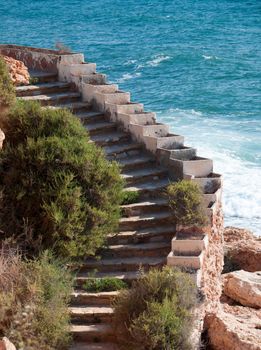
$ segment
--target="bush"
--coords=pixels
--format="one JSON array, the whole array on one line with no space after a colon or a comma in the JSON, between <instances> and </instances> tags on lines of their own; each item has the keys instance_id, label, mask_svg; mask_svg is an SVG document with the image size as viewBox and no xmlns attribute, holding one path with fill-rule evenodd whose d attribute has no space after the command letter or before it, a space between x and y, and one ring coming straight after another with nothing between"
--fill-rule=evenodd
<instances>
[{"instance_id":1,"label":"bush","mask_svg":"<svg viewBox=\"0 0 261 350\"><path fill-rule=\"evenodd\" d=\"M0 218L0 227L5 233L5 237L10 237L14 235L19 243L32 254L37 254L43 249L52 248L58 255L74 257L94 254L97 248L102 245L106 235L114 231L117 227L120 211L119 205L122 199L122 182L118 165L114 162L110 163L106 161L102 150L89 142L88 136L85 129L75 117L67 110L42 109L39 104L19 101L10 112L8 121L5 148L0 154L0 188L2 195Z\"/></svg>"},{"instance_id":2,"label":"bush","mask_svg":"<svg viewBox=\"0 0 261 350\"><path fill-rule=\"evenodd\" d=\"M17 349L36 350L63 350L68 344L70 340L69 327L69 315L68 306L72 289L72 285L73 279L70 273L63 268L61 262L55 260L51 254L46 252L38 259L34 261L22 261L21 256L18 252L10 249L3 248L0 252L0 336L7 336L15 345Z\"/></svg>"},{"instance_id":3,"label":"bush","mask_svg":"<svg viewBox=\"0 0 261 350\"><path fill-rule=\"evenodd\" d=\"M135 191L124 191L123 194L122 205L126 205L135 203L139 200L139 196L140 196L139 192Z\"/></svg>"},{"instance_id":4,"label":"bush","mask_svg":"<svg viewBox=\"0 0 261 350\"><path fill-rule=\"evenodd\" d=\"M88 292L97 292L95 293L102 292L106 292L115 291L127 288L127 284L123 281L116 278L90 278L83 284L82 288Z\"/></svg>"},{"instance_id":5,"label":"bush","mask_svg":"<svg viewBox=\"0 0 261 350\"><path fill-rule=\"evenodd\" d=\"M0 57L0 106L8 107L14 102L15 98L15 90L8 71L8 68L3 58Z\"/></svg>"},{"instance_id":6,"label":"bush","mask_svg":"<svg viewBox=\"0 0 261 350\"><path fill-rule=\"evenodd\" d=\"M114 304L115 310L115 327L120 330L119 343L123 344L123 349L152 350L167 350L190 349L189 334L192 319L191 308L195 305L197 300L195 284L189 275L180 271L165 267L162 271L156 270L152 270L147 274L140 277L133 285L131 289L121 291Z\"/></svg>"},{"instance_id":7,"label":"bush","mask_svg":"<svg viewBox=\"0 0 261 350\"><path fill-rule=\"evenodd\" d=\"M185 180L183 180L176 183L170 184L167 189L167 195L170 207L174 218L177 223L183 225L202 225L206 223L206 217L202 203L202 192L198 185L198 184Z\"/></svg>"}]
</instances>

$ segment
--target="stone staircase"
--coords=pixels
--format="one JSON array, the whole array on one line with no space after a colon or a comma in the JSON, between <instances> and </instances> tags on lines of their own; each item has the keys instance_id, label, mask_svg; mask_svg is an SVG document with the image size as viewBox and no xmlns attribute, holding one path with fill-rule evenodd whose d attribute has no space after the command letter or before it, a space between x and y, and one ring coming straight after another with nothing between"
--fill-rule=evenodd
<instances>
[{"instance_id":1,"label":"stone staircase","mask_svg":"<svg viewBox=\"0 0 261 350\"><path fill-rule=\"evenodd\" d=\"M116 123L108 120L104 113L98 112L92 109L90 104L82 102L80 94L74 90L72 84L59 82L56 75L46 74L30 73L38 83L32 85L17 87L16 91L18 97L24 100L32 100L39 101L42 106L50 108L69 108L82 122L90 134L91 141L103 148L108 159L118 161L122 167L122 176L126 182L126 191L139 191L139 198L137 203L122 205L122 217L119 223L119 232L115 234L109 234L107 246L100 250L101 259L88 259L80 266L76 281L76 287L72 297L71 311L72 321L71 331L75 342L71 349L80 350L87 349L92 350L97 349L117 349L115 335L112 325L113 311L110 305L117 292L99 293L88 293L81 287L90 277L90 271L96 271L95 277L115 277L125 281L129 284L136 279L141 268L145 271L152 267L160 267L167 263L166 257L171 249L171 240L175 234L175 226L172 222L170 213L166 200L163 195L163 191L169 183L168 173L166 169L158 164L153 156L144 150L142 144L132 141L130 134L119 129Z\"/></svg>"}]
</instances>

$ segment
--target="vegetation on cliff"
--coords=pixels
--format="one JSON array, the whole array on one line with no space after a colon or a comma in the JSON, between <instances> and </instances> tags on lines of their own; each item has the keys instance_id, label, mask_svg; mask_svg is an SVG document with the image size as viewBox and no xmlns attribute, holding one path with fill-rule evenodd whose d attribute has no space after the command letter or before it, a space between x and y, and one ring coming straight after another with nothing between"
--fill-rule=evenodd
<instances>
[{"instance_id":1,"label":"vegetation on cliff","mask_svg":"<svg viewBox=\"0 0 261 350\"><path fill-rule=\"evenodd\" d=\"M203 225L206 221L206 217L202 203L202 192L198 185L191 181L183 180L178 182L170 184L167 189L167 196L169 201L169 205L172 211L173 217L175 221L179 224L188 226L191 225Z\"/></svg>"},{"instance_id":2,"label":"vegetation on cliff","mask_svg":"<svg viewBox=\"0 0 261 350\"><path fill-rule=\"evenodd\" d=\"M5 336L9 338L15 345L17 349L36 350L59 350L65 349L70 339L68 332L69 313L68 308L72 286L72 275L66 270L62 264L49 253L45 252L37 260L23 260L21 254L16 250L10 248L4 247L0 250L0 337Z\"/></svg>"},{"instance_id":3,"label":"vegetation on cliff","mask_svg":"<svg viewBox=\"0 0 261 350\"><path fill-rule=\"evenodd\" d=\"M115 325L120 335L120 342L124 349L133 349L142 350L149 349L154 350L181 349L185 350L191 348L189 337L189 330L192 329L191 325L192 317L191 308L195 305L197 300L195 283L188 274L166 267L162 271L156 270L151 270L146 275L142 275L132 286L129 290L122 290L115 301Z\"/></svg>"},{"instance_id":4,"label":"vegetation on cliff","mask_svg":"<svg viewBox=\"0 0 261 350\"><path fill-rule=\"evenodd\" d=\"M85 129L75 117L67 110L42 109L37 103L19 101L9 114L6 136L6 146L0 154L0 187L2 194L0 220L0 227L5 233L5 238L14 237L20 245L32 254L36 254L43 249L52 248L58 255L76 257L94 254L97 248L101 246L106 235L116 229L120 213L119 204L122 199L122 181L117 163L106 161L101 149L90 143Z\"/></svg>"}]
</instances>

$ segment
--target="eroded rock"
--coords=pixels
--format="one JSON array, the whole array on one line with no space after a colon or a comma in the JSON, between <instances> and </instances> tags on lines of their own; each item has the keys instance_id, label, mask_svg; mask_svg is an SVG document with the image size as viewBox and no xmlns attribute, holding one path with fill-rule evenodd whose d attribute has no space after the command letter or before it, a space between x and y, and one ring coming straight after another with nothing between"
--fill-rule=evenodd
<instances>
[{"instance_id":1,"label":"eroded rock","mask_svg":"<svg viewBox=\"0 0 261 350\"><path fill-rule=\"evenodd\" d=\"M2 130L0 128L0 150L2 149L4 138L5 140L5 136Z\"/></svg>"},{"instance_id":2,"label":"eroded rock","mask_svg":"<svg viewBox=\"0 0 261 350\"><path fill-rule=\"evenodd\" d=\"M224 293L229 297L238 302L242 305L257 308L261 308L261 272L249 272L241 270L222 275L223 277Z\"/></svg>"},{"instance_id":3,"label":"eroded rock","mask_svg":"<svg viewBox=\"0 0 261 350\"><path fill-rule=\"evenodd\" d=\"M261 311L241 306L232 306L225 304L220 304L219 308L217 312L208 314L205 319L205 325L208 330L209 341L214 350L261 350Z\"/></svg>"},{"instance_id":4,"label":"eroded rock","mask_svg":"<svg viewBox=\"0 0 261 350\"><path fill-rule=\"evenodd\" d=\"M237 270L241 269L250 272L261 271L261 239L254 236L252 232L247 230L233 227L227 227L224 231L225 252L226 260L226 264L230 264L234 266L234 270L237 269ZM226 271L231 270L228 266Z\"/></svg>"},{"instance_id":5,"label":"eroded rock","mask_svg":"<svg viewBox=\"0 0 261 350\"><path fill-rule=\"evenodd\" d=\"M8 338L4 337L2 340L1 342L0 340L0 350L16 350L16 348L13 343L10 342Z\"/></svg>"},{"instance_id":6,"label":"eroded rock","mask_svg":"<svg viewBox=\"0 0 261 350\"><path fill-rule=\"evenodd\" d=\"M10 76L12 81L15 85L27 85L29 84L30 76L27 68L22 61L19 61L15 59L8 56L3 56L3 58L7 65L9 69Z\"/></svg>"}]
</instances>

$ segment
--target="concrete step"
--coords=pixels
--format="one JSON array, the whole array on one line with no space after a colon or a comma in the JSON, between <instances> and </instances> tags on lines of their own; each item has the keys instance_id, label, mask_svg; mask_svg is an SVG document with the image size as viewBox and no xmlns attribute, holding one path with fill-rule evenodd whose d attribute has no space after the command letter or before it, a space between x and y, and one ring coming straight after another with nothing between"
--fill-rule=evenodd
<instances>
[{"instance_id":1,"label":"concrete step","mask_svg":"<svg viewBox=\"0 0 261 350\"><path fill-rule=\"evenodd\" d=\"M165 169L155 166L156 167L151 167L139 169L132 170L128 171L124 171L122 172L122 176L127 183L130 184L134 184L141 181L148 180L155 181L167 176L167 172Z\"/></svg>"},{"instance_id":2,"label":"concrete step","mask_svg":"<svg viewBox=\"0 0 261 350\"><path fill-rule=\"evenodd\" d=\"M126 217L135 216L141 215L145 213L152 212L166 211L169 207L168 204L168 200L164 198L156 198L154 199L149 199L145 201L141 201L136 203L124 205L121 205L121 208L122 216Z\"/></svg>"},{"instance_id":3,"label":"concrete step","mask_svg":"<svg viewBox=\"0 0 261 350\"><path fill-rule=\"evenodd\" d=\"M18 98L27 101L36 101L38 102L43 106L57 105L64 102L73 102L78 101L80 97L80 93L76 92L67 92L63 93L47 94L46 94L34 96L26 96L20 97Z\"/></svg>"},{"instance_id":4,"label":"concrete step","mask_svg":"<svg viewBox=\"0 0 261 350\"><path fill-rule=\"evenodd\" d=\"M138 216L125 217L120 219L119 222L119 230L120 232L125 231L131 231L136 229L140 229L148 227L157 227L161 225L174 223L172 219L171 212L169 211L163 211L161 212L152 213L148 213Z\"/></svg>"},{"instance_id":5,"label":"concrete step","mask_svg":"<svg viewBox=\"0 0 261 350\"><path fill-rule=\"evenodd\" d=\"M107 343L109 342L103 343L105 342L94 343L78 342L74 342L69 349L70 350L119 350L118 346L116 344L112 343Z\"/></svg>"},{"instance_id":6,"label":"concrete step","mask_svg":"<svg viewBox=\"0 0 261 350\"><path fill-rule=\"evenodd\" d=\"M113 318L113 310L110 306L94 305L88 306L84 305L81 305L77 306L73 306L69 307L69 310L70 314L72 323L74 324L78 323L79 324L84 324L107 323L111 323Z\"/></svg>"},{"instance_id":7,"label":"concrete step","mask_svg":"<svg viewBox=\"0 0 261 350\"><path fill-rule=\"evenodd\" d=\"M75 113L78 118L80 118L81 122L85 125L90 123L90 124L98 122L105 122L105 116L103 113L99 112L91 111L85 112L79 111L78 114L76 110L76 113Z\"/></svg>"},{"instance_id":8,"label":"concrete step","mask_svg":"<svg viewBox=\"0 0 261 350\"><path fill-rule=\"evenodd\" d=\"M105 277L112 278L116 278L121 280L131 285L132 282L138 278L139 274L139 270L137 269L134 271L118 271L96 272L95 275L96 278L107 278ZM85 282L91 278L88 272L81 272L79 273L78 273L75 279L75 282L77 286L81 288ZM165 261L166 263L166 258ZM136 264L135 267L136 269Z\"/></svg>"},{"instance_id":9,"label":"concrete step","mask_svg":"<svg viewBox=\"0 0 261 350\"><path fill-rule=\"evenodd\" d=\"M106 248L102 249L102 254L103 258L110 257L114 258L127 257L158 257L167 256L171 250L171 239L167 242L158 242L126 244L111 245Z\"/></svg>"},{"instance_id":10,"label":"concrete step","mask_svg":"<svg viewBox=\"0 0 261 350\"><path fill-rule=\"evenodd\" d=\"M147 181L130 186L127 186L124 191L139 192L140 198L140 199L147 198L150 196L155 197L163 194L170 182L168 178L164 178L156 181Z\"/></svg>"},{"instance_id":11,"label":"concrete step","mask_svg":"<svg viewBox=\"0 0 261 350\"><path fill-rule=\"evenodd\" d=\"M39 71L31 70L29 71L30 77L31 79L38 83L56 82L58 80L58 76L57 73L49 72Z\"/></svg>"},{"instance_id":12,"label":"concrete step","mask_svg":"<svg viewBox=\"0 0 261 350\"><path fill-rule=\"evenodd\" d=\"M125 159L133 155L139 155L141 151L143 146L141 144L130 142L126 142L121 144L109 146L104 148L105 154L106 154L108 159L110 160L114 160Z\"/></svg>"},{"instance_id":13,"label":"concrete step","mask_svg":"<svg viewBox=\"0 0 261 350\"><path fill-rule=\"evenodd\" d=\"M48 93L57 93L64 92L70 90L71 86L71 84L70 83L56 82L48 82L50 83L32 84L34 85L20 86L16 87L16 94L18 97L27 96L35 96Z\"/></svg>"},{"instance_id":14,"label":"concrete step","mask_svg":"<svg viewBox=\"0 0 261 350\"><path fill-rule=\"evenodd\" d=\"M129 134L118 131L114 131L116 132L110 132L92 136L91 139L91 141L98 145L103 147L111 145L113 145L126 142L128 141L130 137Z\"/></svg>"},{"instance_id":15,"label":"concrete step","mask_svg":"<svg viewBox=\"0 0 261 350\"><path fill-rule=\"evenodd\" d=\"M108 244L127 244L138 243L161 242L170 242L175 235L176 229L176 225L163 225L165 226L160 226L133 231L127 231L109 235L107 239Z\"/></svg>"},{"instance_id":16,"label":"concrete step","mask_svg":"<svg viewBox=\"0 0 261 350\"><path fill-rule=\"evenodd\" d=\"M74 291L71 296L71 304L72 306L79 305L104 305L109 306L112 302L114 298L118 295L119 291L106 292L90 293L83 290L74 290Z\"/></svg>"},{"instance_id":17,"label":"concrete step","mask_svg":"<svg viewBox=\"0 0 261 350\"><path fill-rule=\"evenodd\" d=\"M155 258L147 257L129 257L125 258L109 258L98 260L93 259L89 259L82 263L82 264L79 268L79 272L85 272L90 273L94 271L103 272L129 271L134 271L139 270L140 267L147 271L151 267L158 267L163 265L166 261L166 257L160 257ZM98 277L96 273L94 277Z\"/></svg>"},{"instance_id":18,"label":"concrete step","mask_svg":"<svg viewBox=\"0 0 261 350\"><path fill-rule=\"evenodd\" d=\"M189 256L187 252L186 255L170 252L167 258L167 264L170 266L176 266L181 268L196 269L196 270L201 268L203 260L203 252L198 253L198 255L190 255ZM195 254L194 251L193 254Z\"/></svg>"},{"instance_id":19,"label":"concrete step","mask_svg":"<svg viewBox=\"0 0 261 350\"><path fill-rule=\"evenodd\" d=\"M117 127L115 123L108 122L106 121L101 121L103 122L99 122L91 123L86 125L86 128L91 136L95 135L102 134L109 132L115 132L117 131Z\"/></svg>"},{"instance_id":20,"label":"concrete step","mask_svg":"<svg viewBox=\"0 0 261 350\"><path fill-rule=\"evenodd\" d=\"M113 328L111 325L104 323L99 323L101 324L79 325L72 325L70 330L74 340L78 341L99 342L112 342L115 340L115 336Z\"/></svg>"},{"instance_id":21,"label":"concrete step","mask_svg":"<svg viewBox=\"0 0 261 350\"><path fill-rule=\"evenodd\" d=\"M73 113L84 113L89 112L92 107L89 103L84 102L80 102L76 101L78 102L64 103L60 103L54 106L46 106L46 108L55 109L67 109L71 111Z\"/></svg>"},{"instance_id":22,"label":"concrete step","mask_svg":"<svg viewBox=\"0 0 261 350\"><path fill-rule=\"evenodd\" d=\"M124 158L118 160L119 164L120 164L123 171L145 168L145 167L149 167L153 164L157 164L155 163L155 159L152 156L139 154L137 155L131 156Z\"/></svg>"}]
</instances>

